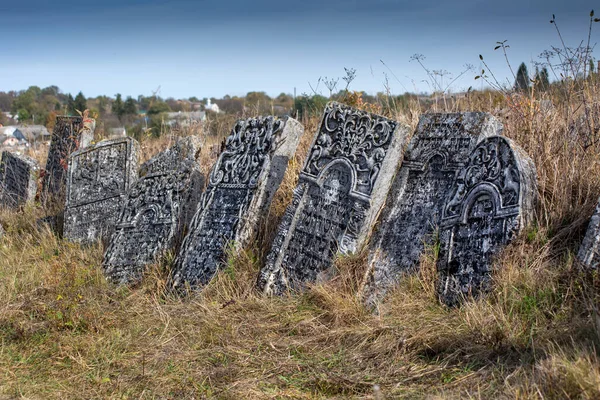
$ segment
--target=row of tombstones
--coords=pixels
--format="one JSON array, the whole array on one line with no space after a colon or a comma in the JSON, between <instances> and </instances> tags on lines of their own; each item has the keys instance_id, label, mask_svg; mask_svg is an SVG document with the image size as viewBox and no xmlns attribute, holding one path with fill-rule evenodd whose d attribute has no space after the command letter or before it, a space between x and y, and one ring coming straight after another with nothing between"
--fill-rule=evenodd
<instances>
[{"instance_id":1,"label":"row of tombstones","mask_svg":"<svg viewBox=\"0 0 600 400\"><path fill-rule=\"evenodd\" d=\"M405 275L416 272L424 249L439 243L437 292L442 302L451 305L486 291L490 287L492 258L531 222L537 193L535 166L525 152L501 134L503 125L488 113L424 114L405 151L410 129L399 122L332 102L326 108L287 209L257 281L260 289L268 295L303 289L307 283L328 279L336 254L352 254L369 244L368 268L363 284L366 303L373 305ZM42 193L61 192L47 183L50 176L57 188L66 181L64 228L65 239L87 244L102 239L108 241L102 265L108 280L120 284L133 284L142 278L145 268L168 250L179 250L169 285L174 289L201 288L209 282L224 262L230 246L237 250L246 247L255 236L305 129L295 119L267 117L237 121L210 173L206 187L198 162L201 141L196 137L185 137L138 168L139 146L131 137L109 140L84 148L82 121L60 117L54 130L48 161L42 181ZM34 160L4 152L0 169L3 203L14 207L31 199L36 187ZM600 205L579 253L581 261L595 267L600 259ZM64 166L64 150L75 149Z\"/></svg>"}]
</instances>

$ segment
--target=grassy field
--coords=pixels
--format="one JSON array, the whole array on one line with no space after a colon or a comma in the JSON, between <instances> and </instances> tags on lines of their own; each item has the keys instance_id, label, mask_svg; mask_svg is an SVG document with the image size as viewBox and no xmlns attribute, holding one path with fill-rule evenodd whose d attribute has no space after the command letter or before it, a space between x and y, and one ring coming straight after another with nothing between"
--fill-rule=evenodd
<instances>
[{"instance_id":1,"label":"grassy field","mask_svg":"<svg viewBox=\"0 0 600 400\"><path fill-rule=\"evenodd\" d=\"M83 248L63 241L35 221L43 212L33 206L20 213L1 211L0 220L6 231L0 242L0 398L196 398L313 398L512 398L525 399L600 398L598 279L595 273L581 271L574 258L600 193L599 93L597 80L591 79L565 91L558 87L540 96L494 91L471 93L459 99L426 105L416 102L403 112L389 104L381 104L380 110L415 127L420 114L426 111L489 111L503 121L506 135L520 144L537 163L540 195L534 224L496 259L493 292L454 310L440 305L434 296L436 249L428 249L422 259L420 273L403 281L381 304L377 315L366 310L357 299L358 285L364 272L366 253L336 259L337 275L331 282L314 286L301 295L264 299L254 288L256 277L290 195L318 122L317 117L304 120L306 135L253 245L230 260L205 290L184 299L165 296L163 289L174 256L170 254L151 268L140 287L128 288L108 286L101 273L102 247ZM212 135L199 131L207 140L201 161L206 172L214 160L207 145L218 143L229 128L212 126ZM142 141L144 159L167 146L172 136ZM347 100L364 108L357 95Z\"/></svg>"}]
</instances>

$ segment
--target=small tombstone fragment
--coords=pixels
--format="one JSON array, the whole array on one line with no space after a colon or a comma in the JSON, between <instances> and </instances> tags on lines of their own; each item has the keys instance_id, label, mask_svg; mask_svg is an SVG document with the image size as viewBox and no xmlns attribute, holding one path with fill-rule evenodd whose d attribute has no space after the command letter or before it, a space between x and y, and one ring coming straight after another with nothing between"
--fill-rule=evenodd
<instances>
[{"instance_id":1,"label":"small tombstone fragment","mask_svg":"<svg viewBox=\"0 0 600 400\"><path fill-rule=\"evenodd\" d=\"M292 118L280 119L272 117L238 120L226 142L225 146L211 172L208 186L203 195L189 232L184 241L176 262L172 282L174 288L182 288L186 283L193 287L203 286L208 283L224 260L226 247L231 240L238 249L246 245L255 234L259 224L268 211L271 200L283 178L289 160L294 154L303 130L302 125Z\"/></svg>"},{"instance_id":2,"label":"small tombstone fragment","mask_svg":"<svg viewBox=\"0 0 600 400\"><path fill-rule=\"evenodd\" d=\"M448 113L426 114L421 117L418 126L405 154L401 168L395 178L380 219L379 226L371 241L372 249L369 255L369 266L365 279L365 294L367 304L373 305L404 274L414 273L418 269L420 257L427 245L433 245L433 234L439 226L444 203L458 172L466 163L472 150L482 138L500 134L502 127L501 123L488 113L472 112L470 113Z\"/></svg>"},{"instance_id":3,"label":"small tombstone fragment","mask_svg":"<svg viewBox=\"0 0 600 400\"><path fill-rule=\"evenodd\" d=\"M440 230L440 248L437 266L438 274L437 290L441 301L450 306L458 305L465 297L471 296L475 297L489 289L491 280L491 270L493 258L501 249L513 240L532 219L537 191L537 180L535 166L527 154L509 139L500 136L488 137L480 142L470 155L467 165L459 172L444 206Z\"/></svg>"},{"instance_id":4,"label":"small tombstone fragment","mask_svg":"<svg viewBox=\"0 0 600 400\"><path fill-rule=\"evenodd\" d=\"M410 128L390 119L333 102L327 105L319 128L293 194L293 199L284 216L265 265L259 276L258 285L266 294L278 294L288 289L297 290L302 289L306 283L326 279L336 253L349 254L354 252L365 243L376 217L384 202L402 155L402 150Z\"/></svg>"},{"instance_id":5,"label":"small tombstone fragment","mask_svg":"<svg viewBox=\"0 0 600 400\"><path fill-rule=\"evenodd\" d=\"M147 265L155 261L168 250L176 248L195 211L203 185L203 177L196 159L200 151L200 138L191 136L180 140L172 147L160 153L142 166L143 174L130 189L104 256L103 267L105 274L110 281L119 284L133 284L139 282Z\"/></svg>"},{"instance_id":6,"label":"small tombstone fragment","mask_svg":"<svg viewBox=\"0 0 600 400\"><path fill-rule=\"evenodd\" d=\"M0 204L7 207L13 208L17 208L34 201L37 189L37 179L39 175L39 166L36 160L29 157L6 151L3 151L0 163Z\"/></svg>"},{"instance_id":7,"label":"small tombstone fragment","mask_svg":"<svg viewBox=\"0 0 600 400\"><path fill-rule=\"evenodd\" d=\"M80 148L86 147L93 139L93 130L95 123L93 119L80 117L57 116L55 126L52 133L51 141L46 166L41 181L41 190L40 199L45 206L56 206L62 209L66 195L66 185L68 161L70 154Z\"/></svg>"},{"instance_id":8,"label":"small tombstone fragment","mask_svg":"<svg viewBox=\"0 0 600 400\"><path fill-rule=\"evenodd\" d=\"M85 244L108 238L114 227L129 189L137 179L138 173L139 144L131 137L102 141L94 146L76 151L69 158L67 185L67 193L64 226L64 237L69 240Z\"/></svg>"},{"instance_id":9,"label":"small tombstone fragment","mask_svg":"<svg viewBox=\"0 0 600 400\"><path fill-rule=\"evenodd\" d=\"M585 267L596 269L600 266L600 199L599 202L594 213L591 218L583 241L578 252L578 257Z\"/></svg>"}]
</instances>

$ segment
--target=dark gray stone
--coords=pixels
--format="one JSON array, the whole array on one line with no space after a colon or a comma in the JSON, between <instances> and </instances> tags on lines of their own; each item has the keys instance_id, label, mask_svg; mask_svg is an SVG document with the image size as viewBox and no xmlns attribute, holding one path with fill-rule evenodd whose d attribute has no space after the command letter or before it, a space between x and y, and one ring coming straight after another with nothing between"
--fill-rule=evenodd
<instances>
[{"instance_id":1,"label":"dark gray stone","mask_svg":"<svg viewBox=\"0 0 600 400\"><path fill-rule=\"evenodd\" d=\"M66 195L66 184L68 161L70 154L80 148L86 147L93 139L93 128L95 124L92 119L87 119L84 125L84 118L79 116L75 117L61 116L57 116L55 126L53 131L45 169L42 174L40 199L45 207L54 207L63 208Z\"/></svg>"},{"instance_id":2,"label":"dark gray stone","mask_svg":"<svg viewBox=\"0 0 600 400\"><path fill-rule=\"evenodd\" d=\"M460 172L450 191L444 206L440 230L440 249L437 266L438 272L437 290L441 301L450 306L456 305L469 296L476 297L490 288L493 257L522 231L533 218L534 204L537 194L537 180L535 166L527 154L509 139L495 135L480 142L470 155L468 163Z\"/></svg>"},{"instance_id":3,"label":"dark gray stone","mask_svg":"<svg viewBox=\"0 0 600 400\"><path fill-rule=\"evenodd\" d=\"M40 169L37 161L29 157L6 151L3 151L0 166L0 204L7 207L14 208L18 208L34 201L37 190L37 181Z\"/></svg>"},{"instance_id":4,"label":"dark gray stone","mask_svg":"<svg viewBox=\"0 0 600 400\"><path fill-rule=\"evenodd\" d=\"M270 117L238 121L226 141L225 148L214 165L210 175L208 187L204 193L198 210L191 225L190 231L184 241L175 266L172 282L174 288L182 288L186 283L193 287L199 287L207 284L224 261L226 246L232 241L237 249L244 247L255 234L259 224L268 211L272 197L282 181L289 160L294 154L303 130L302 125L293 119L278 119Z\"/></svg>"},{"instance_id":5,"label":"dark gray stone","mask_svg":"<svg viewBox=\"0 0 600 400\"><path fill-rule=\"evenodd\" d=\"M477 112L473 113L428 114L421 117L415 133L404 156L401 169L396 176L386 203L380 218L378 228L371 241L371 250L369 256L369 266L365 279L365 290L366 302L371 306L386 293L389 288L396 284L402 275L413 273L418 270L420 257L426 245L433 245L433 233L439 226L444 202L458 171L464 166L477 142L485 137L500 134L503 126L491 114Z\"/></svg>"},{"instance_id":6,"label":"dark gray stone","mask_svg":"<svg viewBox=\"0 0 600 400\"><path fill-rule=\"evenodd\" d=\"M125 200L127 192L136 180L138 175L139 144L131 137L102 141L94 146L76 151L69 158L66 205L64 223L64 237L71 241L87 244L110 237Z\"/></svg>"},{"instance_id":7,"label":"dark gray stone","mask_svg":"<svg viewBox=\"0 0 600 400\"><path fill-rule=\"evenodd\" d=\"M600 265L600 199L598 205L590 220L587 231L578 253L579 260L588 268L597 269Z\"/></svg>"},{"instance_id":8,"label":"dark gray stone","mask_svg":"<svg viewBox=\"0 0 600 400\"><path fill-rule=\"evenodd\" d=\"M336 103L329 103L326 108L318 131L294 191L292 203L286 211L266 263L258 278L258 285L266 294L278 294L288 289L300 290L309 282L326 279L336 253L349 254L362 247L369 235L376 217L381 209L402 156L402 150L408 136L409 128L389 119Z\"/></svg>"},{"instance_id":9,"label":"dark gray stone","mask_svg":"<svg viewBox=\"0 0 600 400\"><path fill-rule=\"evenodd\" d=\"M147 265L153 263L168 250L176 250L189 223L196 209L203 185L203 177L196 159L200 151L200 141L198 137L187 137L177 142L174 146L158 155L145 164L144 173L129 190L126 200L104 256L103 268L108 280L118 284L134 284L140 281Z\"/></svg>"}]
</instances>

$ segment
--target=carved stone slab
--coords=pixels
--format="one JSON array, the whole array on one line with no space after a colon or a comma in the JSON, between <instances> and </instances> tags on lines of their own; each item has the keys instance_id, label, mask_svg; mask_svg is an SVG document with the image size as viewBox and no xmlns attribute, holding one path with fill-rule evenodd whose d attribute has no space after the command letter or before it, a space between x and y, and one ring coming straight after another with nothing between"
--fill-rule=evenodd
<instances>
[{"instance_id":1,"label":"carved stone slab","mask_svg":"<svg viewBox=\"0 0 600 400\"><path fill-rule=\"evenodd\" d=\"M84 118L78 116L76 117L58 116L53 131L45 169L43 175L40 199L44 205L55 204L62 208L65 199L66 189L66 182L68 163L68 157L76 150L87 146L93 139L93 126L96 125L87 118L84 126Z\"/></svg>"},{"instance_id":2,"label":"carved stone slab","mask_svg":"<svg viewBox=\"0 0 600 400\"><path fill-rule=\"evenodd\" d=\"M446 200L443 210L440 235L440 249L437 266L438 276L437 290L441 301L450 306L457 305L466 297L471 296L475 297L489 289L491 278L491 269L493 258L504 246L511 242L532 219L534 203L537 195L537 180L535 166L527 154L509 139L495 135L480 142L470 155L468 163L459 173Z\"/></svg>"},{"instance_id":3,"label":"carved stone slab","mask_svg":"<svg viewBox=\"0 0 600 400\"><path fill-rule=\"evenodd\" d=\"M198 137L186 137L167 150L159 154L145 164L144 173L129 190L115 228L104 256L103 268L108 279L117 284L135 284L141 279L146 266L155 261L168 250L176 249L196 209L203 185L203 177L196 159L200 151L200 141Z\"/></svg>"},{"instance_id":4,"label":"carved stone slab","mask_svg":"<svg viewBox=\"0 0 600 400\"><path fill-rule=\"evenodd\" d=\"M329 103L326 108L318 131L294 191L292 203L286 211L266 263L258 278L258 285L266 294L277 294L289 289L295 290L302 289L306 282L313 282L326 276L336 253L351 254L363 245L368 237L375 219L382 206L402 157L402 149L408 136L409 128L392 120L336 103Z\"/></svg>"},{"instance_id":5,"label":"carved stone slab","mask_svg":"<svg viewBox=\"0 0 600 400\"><path fill-rule=\"evenodd\" d=\"M125 200L129 188L136 181L138 174L139 144L131 137L102 141L94 146L76 151L69 158L67 185L67 193L64 226L64 237L69 240L82 243L91 243L110 236Z\"/></svg>"},{"instance_id":6,"label":"carved stone slab","mask_svg":"<svg viewBox=\"0 0 600 400\"><path fill-rule=\"evenodd\" d=\"M590 220L585 236L578 253L578 258L586 267L596 269L600 266L600 199L598 205Z\"/></svg>"},{"instance_id":7,"label":"carved stone slab","mask_svg":"<svg viewBox=\"0 0 600 400\"><path fill-rule=\"evenodd\" d=\"M484 137L501 134L502 124L488 113L440 113L423 115L405 154L401 169L396 176L386 203L380 218L379 226L371 242L365 292L367 303L371 304L385 294L386 290L396 283L402 274L411 273L418 269L420 257L427 243L431 246L434 232L439 226L444 202L458 171L465 165L473 148Z\"/></svg>"},{"instance_id":8,"label":"carved stone slab","mask_svg":"<svg viewBox=\"0 0 600 400\"><path fill-rule=\"evenodd\" d=\"M39 166L36 160L29 157L6 151L3 151L0 163L0 204L7 207L13 208L17 208L34 201L37 189L37 179L39 175Z\"/></svg>"},{"instance_id":9,"label":"carved stone slab","mask_svg":"<svg viewBox=\"0 0 600 400\"><path fill-rule=\"evenodd\" d=\"M226 247L231 240L239 248L244 247L255 234L259 223L268 211L271 200L283 178L289 160L294 154L303 130L302 125L293 119L279 119L272 117L238 120L226 142L224 150L220 155L211 172L208 187L204 193L188 234L184 241L176 262L172 282L175 288L182 287L187 283L192 287L199 287L208 283L224 260Z\"/></svg>"}]
</instances>

